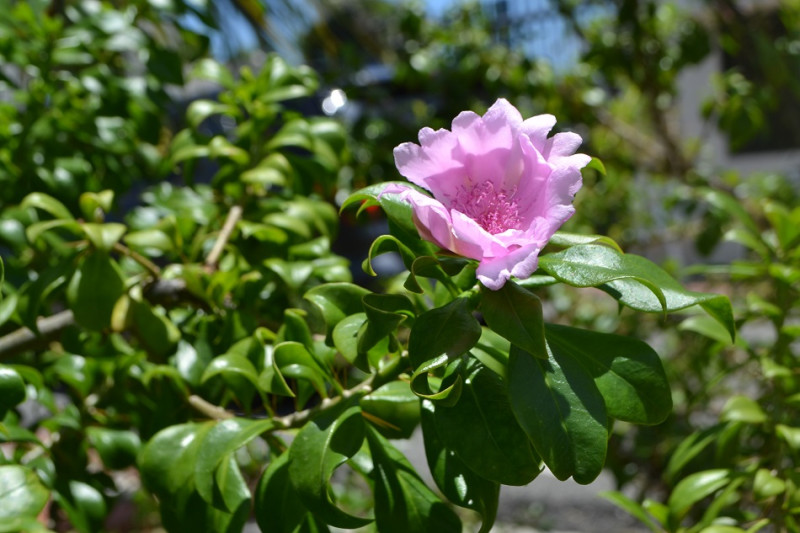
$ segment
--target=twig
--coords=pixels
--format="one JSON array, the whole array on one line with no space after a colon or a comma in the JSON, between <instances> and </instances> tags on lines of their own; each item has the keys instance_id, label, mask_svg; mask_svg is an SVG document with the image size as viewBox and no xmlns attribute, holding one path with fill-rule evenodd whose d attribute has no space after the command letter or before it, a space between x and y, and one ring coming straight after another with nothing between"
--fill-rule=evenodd
<instances>
[{"instance_id":1,"label":"twig","mask_svg":"<svg viewBox=\"0 0 800 533\"><path fill-rule=\"evenodd\" d=\"M0 338L0 359L34 347L40 344L48 342L52 338L56 336L64 329L74 324L75 320L72 310L65 310L48 317L41 317L37 319L37 324L38 334L26 327L20 328Z\"/></svg>"},{"instance_id":2,"label":"twig","mask_svg":"<svg viewBox=\"0 0 800 533\"><path fill-rule=\"evenodd\" d=\"M152 277L159 278L161 275L161 269L156 265L145 257L120 243L115 243L114 250L133 259L151 273Z\"/></svg>"},{"instance_id":3,"label":"twig","mask_svg":"<svg viewBox=\"0 0 800 533\"><path fill-rule=\"evenodd\" d=\"M189 404L196 410L205 415L209 418L217 420L223 420L235 417L234 415L228 411L205 400L201 397L197 395L190 395L188 399Z\"/></svg>"},{"instance_id":4,"label":"twig","mask_svg":"<svg viewBox=\"0 0 800 533\"><path fill-rule=\"evenodd\" d=\"M222 253L237 223L241 217L243 211L242 207L238 205L234 205L229 212L222 228L212 249L206 259L205 264L208 269L215 269Z\"/></svg>"},{"instance_id":5,"label":"twig","mask_svg":"<svg viewBox=\"0 0 800 533\"><path fill-rule=\"evenodd\" d=\"M372 384L375 377L374 375L351 389L346 390L340 395L333 398L329 398L323 399L321 403L311 408L282 417L275 417L276 429L288 429L300 427L318 414L334 407L344 401L357 396L360 397L366 395L373 391Z\"/></svg>"}]
</instances>

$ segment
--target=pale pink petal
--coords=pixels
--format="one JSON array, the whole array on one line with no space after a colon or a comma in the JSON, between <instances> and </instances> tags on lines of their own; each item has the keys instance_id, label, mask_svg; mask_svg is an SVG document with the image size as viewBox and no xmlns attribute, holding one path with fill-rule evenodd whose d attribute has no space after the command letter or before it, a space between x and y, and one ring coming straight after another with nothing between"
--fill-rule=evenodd
<instances>
[{"instance_id":1,"label":"pale pink petal","mask_svg":"<svg viewBox=\"0 0 800 533\"><path fill-rule=\"evenodd\" d=\"M572 155L582 143L582 139L578 134L571 132L565 132L557 134L547 140L543 154L548 160L553 160Z\"/></svg>"},{"instance_id":2,"label":"pale pink petal","mask_svg":"<svg viewBox=\"0 0 800 533\"><path fill-rule=\"evenodd\" d=\"M556 123L556 119L553 115L547 114L542 114L526 119L522 124L520 128L520 132L527 136L538 150L542 151L546 143L547 135Z\"/></svg>"},{"instance_id":3,"label":"pale pink petal","mask_svg":"<svg viewBox=\"0 0 800 533\"><path fill-rule=\"evenodd\" d=\"M504 256L481 261L476 271L477 279L490 290L498 290L503 287L512 275L524 278L529 277L536 269L538 265L538 254L543 246L539 243L532 243L512 251Z\"/></svg>"}]
</instances>

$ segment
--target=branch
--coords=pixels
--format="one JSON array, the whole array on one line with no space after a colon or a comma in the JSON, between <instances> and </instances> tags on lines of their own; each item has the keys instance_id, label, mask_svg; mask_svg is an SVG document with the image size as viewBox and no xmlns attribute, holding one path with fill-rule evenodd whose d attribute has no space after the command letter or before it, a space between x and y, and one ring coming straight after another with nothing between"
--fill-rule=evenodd
<instances>
[{"instance_id":1,"label":"branch","mask_svg":"<svg viewBox=\"0 0 800 533\"><path fill-rule=\"evenodd\" d=\"M206 259L205 264L208 269L215 269L222 253L236 225L240 219L243 211L242 207L238 205L234 205L229 212L224 224L212 249Z\"/></svg>"},{"instance_id":2,"label":"branch","mask_svg":"<svg viewBox=\"0 0 800 533\"><path fill-rule=\"evenodd\" d=\"M235 417L232 413L203 399L202 397L193 394L189 396L188 401L192 407L209 418L216 420L223 420Z\"/></svg>"},{"instance_id":3,"label":"branch","mask_svg":"<svg viewBox=\"0 0 800 533\"><path fill-rule=\"evenodd\" d=\"M158 278L161 276L161 269L156 265L145 257L120 243L115 243L113 248L116 251L131 258L142 266L147 270L148 270L153 277Z\"/></svg>"},{"instance_id":4,"label":"branch","mask_svg":"<svg viewBox=\"0 0 800 533\"><path fill-rule=\"evenodd\" d=\"M72 310L65 310L48 317L42 317L38 318L36 323L39 334L26 327L20 328L0 338L0 359L47 343L53 338L58 336L62 330L74 324L75 320Z\"/></svg>"}]
</instances>

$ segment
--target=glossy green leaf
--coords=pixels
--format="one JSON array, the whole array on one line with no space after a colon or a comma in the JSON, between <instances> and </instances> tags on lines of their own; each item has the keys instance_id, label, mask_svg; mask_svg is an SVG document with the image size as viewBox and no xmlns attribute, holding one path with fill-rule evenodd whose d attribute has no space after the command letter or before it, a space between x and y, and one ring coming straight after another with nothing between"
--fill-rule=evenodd
<instances>
[{"instance_id":1,"label":"glossy green leaf","mask_svg":"<svg viewBox=\"0 0 800 533\"><path fill-rule=\"evenodd\" d=\"M793 427L782 424L777 424L775 427L777 435L789 445L791 449L795 451L800 450L800 427Z\"/></svg>"},{"instance_id":2,"label":"glossy green leaf","mask_svg":"<svg viewBox=\"0 0 800 533\"><path fill-rule=\"evenodd\" d=\"M375 258L386 253L397 252L400 256L407 268L411 268L415 259L415 255L413 251L398 239L391 235L381 235L372 242L366 258L362 264L362 268L364 272L372 276L376 276L377 274L372 265ZM410 285L407 287L416 293L421 291L418 286Z\"/></svg>"},{"instance_id":3,"label":"glossy green leaf","mask_svg":"<svg viewBox=\"0 0 800 533\"><path fill-rule=\"evenodd\" d=\"M408 319L414 317L413 305L406 296L395 294L366 294L362 300L367 319L365 326L359 334L358 345L359 352L365 353L382 339L393 332L397 327Z\"/></svg>"},{"instance_id":4,"label":"glossy green leaf","mask_svg":"<svg viewBox=\"0 0 800 533\"><path fill-rule=\"evenodd\" d=\"M671 492L667 504L670 510L670 521L677 524L687 514L691 507L705 498L710 496L731 482L731 471L727 469L713 469L699 472L690 475L680 481Z\"/></svg>"},{"instance_id":5,"label":"glossy green leaf","mask_svg":"<svg viewBox=\"0 0 800 533\"><path fill-rule=\"evenodd\" d=\"M713 426L713 427L693 433L683 440L674 450L665 470L665 478L670 482L675 482L683 469L687 465L698 456L719 438L721 430L721 426Z\"/></svg>"},{"instance_id":6,"label":"glossy green leaf","mask_svg":"<svg viewBox=\"0 0 800 533\"><path fill-rule=\"evenodd\" d=\"M212 421L202 423L189 423L170 426L154 435L144 447L139 458L139 467L144 485L151 491L160 497L167 497L177 493L184 487L193 487L196 468L197 458L206 436L216 424Z\"/></svg>"},{"instance_id":7,"label":"glossy green leaf","mask_svg":"<svg viewBox=\"0 0 800 533\"><path fill-rule=\"evenodd\" d=\"M288 377L307 380L321 396L326 397L327 395L325 380L326 372L306 348L304 345L298 342L282 342L275 346L273 353L274 360L277 367L283 376Z\"/></svg>"},{"instance_id":8,"label":"glossy green leaf","mask_svg":"<svg viewBox=\"0 0 800 533\"><path fill-rule=\"evenodd\" d=\"M383 533L401 533L431 531L446 533L460 533L463 528L457 515L428 488L402 453L397 450L373 428L368 428L367 437L374 465L373 476L375 483L375 509L377 529Z\"/></svg>"},{"instance_id":9,"label":"glossy green leaf","mask_svg":"<svg viewBox=\"0 0 800 533\"><path fill-rule=\"evenodd\" d=\"M158 358L163 358L175 352L178 342L181 337L180 331L165 314L161 309L152 306L145 300L139 301L131 299L129 306L129 314L133 328L142 344L147 351Z\"/></svg>"},{"instance_id":10,"label":"glossy green leaf","mask_svg":"<svg viewBox=\"0 0 800 533\"><path fill-rule=\"evenodd\" d=\"M726 403L722 410L719 418L723 421L735 421L744 422L752 424L759 424L767 421L767 415L756 401L748 397L740 395L737 395L730 398Z\"/></svg>"},{"instance_id":11,"label":"glossy green leaf","mask_svg":"<svg viewBox=\"0 0 800 533\"><path fill-rule=\"evenodd\" d=\"M419 423L420 415L420 406L419 399L411 390L408 382L400 380L394 380L380 387L361 399L360 404L365 417L374 423L380 432L388 438L409 438Z\"/></svg>"},{"instance_id":12,"label":"glossy green leaf","mask_svg":"<svg viewBox=\"0 0 800 533\"><path fill-rule=\"evenodd\" d=\"M74 220L73 216L63 203L51 196L40 192L34 192L25 197L20 204L20 208L25 208L34 207L42 210L48 213L57 219Z\"/></svg>"},{"instance_id":13,"label":"glossy green leaf","mask_svg":"<svg viewBox=\"0 0 800 533\"><path fill-rule=\"evenodd\" d=\"M220 502L214 499L214 474L227 457L259 435L273 428L275 423L270 419L258 420L239 418L231 418L217 423L207 434L197 456L194 473L196 490L206 502L219 507ZM227 505L219 508L231 511L239 506L229 507Z\"/></svg>"},{"instance_id":14,"label":"glossy green leaf","mask_svg":"<svg viewBox=\"0 0 800 533\"><path fill-rule=\"evenodd\" d=\"M453 451L460 460L481 477L503 484L512 485L525 485L534 479L541 471L540 460L534 451L525 433L517 422L511 409L504 385L498 375L474 360L467 366L462 391L457 403L451 407L435 405L434 417L438 434L447 449Z\"/></svg>"},{"instance_id":15,"label":"glossy green leaf","mask_svg":"<svg viewBox=\"0 0 800 533\"><path fill-rule=\"evenodd\" d=\"M79 531L96 531L100 529L108 511L106 502L101 492L90 484L75 480L70 480L65 487L53 493L55 502L63 509L72 525Z\"/></svg>"},{"instance_id":16,"label":"glossy green leaf","mask_svg":"<svg viewBox=\"0 0 800 533\"><path fill-rule=\"evenodd\" d=\"M571 476L579 483L586 484L595 479L601 471L605 461L608 435L607 430L608 423L603 399L591 375L573 359L554 350L546 359L536 357L512 345L508 368L508 392L512 408L517 419L533 443L537 452L558 479L564 480Z\"/></svg>"},{"instance_id":17,"label":"glossy green leaf","mask_svg":"<svg viewBox=\"0 0 800 533\"><path fill-rule=\"evenodd\" d=\"M127 228L124 224L114 223L84 223L82 227L88 239L96 249L107 252L111 250L119 241L125 233Z\"/></svg>"},{"instance_id":18,"label":"glossy green leaf","mask_svg":"<svg viewBox=\"0 0 800 533\"><path fill-rule=\"evenodd\" d=\"M616 250L621 253L623 252L619 245L612 239L608 237L600 235L589 235L570 233L561 231L557 231L547 243L564 248L580 245L596 244L608 246Z\"/></svg>"},{"instance_id":19,"label":"glossy green leaf","mask_svg":"<svg viewBox=\"0 0 800 533\"><path fill-rule=\"evenodd\" d=\"M472 313L469 301L465 298L457 298L444 306L427 311L419 316L411 329L408 346L409 358L415 367L426 361L445 354L453 358L465 353L476 344L481 335L481 328L479 323Z\"/></svg>"},{"instance_id":20,"label":"glossy green leaf","mask_svg":"<svg viewBox=\"0 0 800 533\"><path fill-rule=\"evenodd\" d=\"M639 424L656 424L662 422L672 410L672 398L669 383L659 357L649 345L637 339L576 328L548 324L546 328L547 341L556 359L562 361L567 358L571 359L593 378L600 393L603 397L607 414L613 418Z\"/></svg>"},{"instance_id":21,"label":"glossy green leaf","mask_svg":"<svg viewBox=\"0 0 800 533\"><path fill-rule=\"evenodd\" d=\"M423 363L415 370L410 379L410 388L413 393L422 398L453 406L458 400L462 391L463 379L459 372L452 373L462 365L462 360L451 361L448 355L444 354ZM446 367L444 379L436 379L439 383L439 387L435 390L431 386L430 380L433 372Z\"/></svg>"},{"instance_id":22,"label":"glossy green leaf","mask_svg":"<svg viewBox=\"0 0 800 533\"><path fill-rule=\"evenodd\" d=\"M707 315L694 315L682 321L678 326L679 331L692 331L727 346L732 345L732 341L729 330L718 321Z\"/></svg>"},{"instance_id":23,"label":"glossy green leaf","mask_svg":"<svg viewBox=\"0 0 800 533\"><path fill-rule=\"evenodd\" d=\"M48 231L58 228L66 229L77 235L80 235L82 231L82 226L76 221L68 219L56 219L54 220L48 220L34 223L26 228L25 233L27 239L29 243L33 244L39 239L41 235Z\"/></svg>"},{"instance_id":24,"label":"glossy green leaf","mask_svg":"<svg viewBox=\"0 0 800 533\"><path fill-rule=\"evenodd\" d=\"M698 305L727 328L732 340L735 336L735 326L730 302L725 296L688 291L662 269L645 258L630 254L622 254L609 247L592 244L571 247L561 252L540 257L539 265L545 272L570 285L580 287L600 287L625 305L637 310L649 312L672 312Z\"/></svg>"},{"instance_id":25,"label":"glossy green leaf","mask_svg":"<svg viewBox=\"0 0 800 533\"><path fill-rule=\"evenodd\" d=\"M25 383L19 373L13 369L6 366L0 366L0 420L3 419L8 411L18 404L24 401L26 397Z\"/></svg>"},{"instance_id":26,"label":"glossy green leaf","mask_svg":"<svg viewBox=\"0 0 800 533\"><path fill-rule=\"evenodd\" d=\"M106 468L117 470L123 469L136 464L137 456L141 447L140 437L132 431L112 429L103 427L88 427L87 434L90 444L96 449Z\"/></svg>"},{"instance_id":27,"label":"glossy green leaf","mask_svg":"<svg viewBox=\"0 0 800 533\"><path fill-rule=\"evenodd\" d=\"M304 505L312 512L331 526L349 529L360 527L370 523L372 519L358 517L348 514L336 505L331 498L330 479L335 469L358 452L364 439L364 424L360 409L355 406L342 405L338 408L324 413L302 428L293 442L289 451L289 478Z\"/></svg>"},{"instance_id":28,"label":"glossy green leaf","mask_svg":"<svg viewBox=\"0 0 800 533\"><path fill-rule=\"evenodd\" d=\"M488 326L513 344L532 354L546 354L544 327L541 302L535 294L509 281L499 290L495 291L484 288L481 292L482 299L480 308Z\"/></svg>"},{"instance_id":29,"label":"glossy green leaf","mask_svg":"<svg viewBox=\"0 0 800 533\"><path fill-rule=\"evenodd\" d=\"M208 366L201 379L201 382L206 382L214 376L221 375L231 382L230 378L240 377L246 380L256 387L259 383L258 374L252 363L243 355L236 353L229 353L214 358Z\"/></svg>"},{"instance_id":30,"label":"glossy green leaf","mask_svg":"<svg viewBox=\"0 0 800 533\"><path fill-rule=\"evenodd\" d=\"M205 79L213 81L221 85L226 88L231 88L235 82L234 77L226 67L218 62L210 58L204 58L197 61L194 65L191 72L193 78Z\"/></svg>"},{"instance_id":31,"label":"glossy green leaf","mask_svg":"<svg viewBox=\"0 0 800 533\"><path fill-rule=\"evenodd\" d=\"M435 405L426 399L421 401L421 421L426 457L433 478L439 489L449 501L456 505L474 510L481 514L482 522L480 533L489 533L494 523L497 512L499 500L500 484L483 478L471 470L453 453L446 448L436 429L435 416Z\"/></svg>"},{"instance_id":32,"label":"glossy green leaf","mask_svg":"<svg viewBox=\"0 0 800 533\"><path fill-rule=\"evenodd\" d=\"M259 481L254 498L254 512L256 520L261 530L278 533L292 533L297 531L301 523L308 518L309 511L302 503L289 477L289 453L283 453L272 460Z\"/></svg>"},{"instance_id":33,"label":"glossy green leaf","mask_svg":"<svg viewBox=\"0 0 800 533\"><path fill-rule=\"evenodd\" d=\"M319 307L329 331L332 331L339 322L347 317L357 313L363 312L362 298L370 292L368 290L350 283L329 283L314 287L305 293L304 297Z\"/></svg>"},{"instance_id":34,"label":"glossy green leaf","mask_svg":"<svg viewBox=\"0 0 800 533\"><path fill-rule=\"evenodd\" d=\"M91 330L101 330L109 327L114 306L124 291L124 281L119 266L105 252L97 251L85 256L78 266L67 288L67 300L77 323Z\"/></svg>"},{"instance_id":35,"label":"glossy green leaf","mask_svg":"<svg viewBox=\"0 0 800 533\"><path fill-rule=\"evenodd\" d=\"M599 493L599 496L607 500L628 513L655 533L661 533L663 529L646 511L639 503L629 498L619 491L606 491Z\"/></svg>"},{"instance_id":36,"label":"glossy green leaf","mask_svg":"<svg viewBox=\"0 0 800 533\"><path fill-rule=\"evenodd\" d=\"M249 514L251 496L250 491L233 454L231 453L221 459L213 473L213 498L212 503L216 504L215 507L224 511L229 511L234 514Z\"/></svg>"},{"instance_id":37,"label":"glossy green leaf","mask_svg":"<svg viewBox=\"0 0 800 533\"><path fill-rule=\"evenodd\" d=\"M759 468L756 472L753 482L753 487L757 500L764 500L784 493L786 489L786 482L765 468Z\"/></svg>"},{"instance_id":38,"label":"glossy green leaf","mask_svg":"<svg viewBox=\"0 0 800 533\"><path fill-rule=\"evenodd\" d=\"M0 516L0 523L24 517L36 517L48 501L50 493L43 485L37 475L31 469L18 465L0 465Z\"/></svg>"}]
</instances>

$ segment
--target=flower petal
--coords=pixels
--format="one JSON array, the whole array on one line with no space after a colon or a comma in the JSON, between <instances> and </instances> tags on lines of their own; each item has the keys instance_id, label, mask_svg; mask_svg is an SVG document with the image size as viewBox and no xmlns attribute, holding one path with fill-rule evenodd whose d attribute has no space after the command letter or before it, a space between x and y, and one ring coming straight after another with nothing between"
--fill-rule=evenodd
<instances>
[{"instance_id":1,"label":"flower petal","mask_svg":"<svg viewBox=\"0 0 800 533\"><path fill-rule=\"evenodd\" d=\"M535 271L538 265L538 255L543 247L543 243L533 242L510 252L504 256L482 260L476 271L476 276L481 283L491 290L500 290L512 275L521 278L527 278Z\"/></svg>"}]
</instances>

